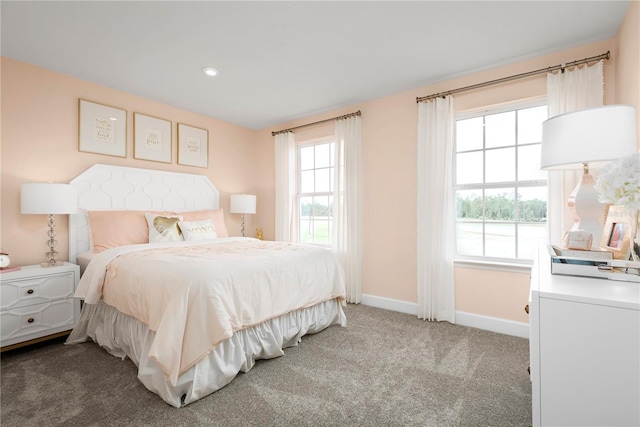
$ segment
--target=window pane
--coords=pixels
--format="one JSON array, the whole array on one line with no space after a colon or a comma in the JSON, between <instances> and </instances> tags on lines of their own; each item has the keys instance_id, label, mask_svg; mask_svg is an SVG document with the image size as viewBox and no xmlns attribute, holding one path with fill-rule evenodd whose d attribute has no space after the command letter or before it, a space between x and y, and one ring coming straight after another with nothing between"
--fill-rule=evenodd
<instances>
[{"instance_id":1,"label":"window pane","mask_svg":"<svg viewBox=\"0 0 640 427\"><path fill-rule=\"evenodd\" d=\"M547 106L542 106L520 110L518 112L518 144L524 144L537 142L541 142L542 136L542 123L547 117Z\"/></svg>"},{"instance_id":2,"label":"window pane","mask_svg":"<svg viewBox=\"0 0 640 427\"><path fill-rule=\"evenodd\" d=\"M514 223L488 223L485 224L485 256L497 258L515 258L515 231L516 227Z\"/></svg>"},{"instance_id":3,"label":"window pane","mask_svg":"<svg viewBox=\"0 0 640 427\"><path fill-rule=\"evenodd\" d=\"M488 221L515 221L515 188L504 188L502 189L489 189L485 190L485 219Z\"/></svg>"},{"instance_id":4,"label":"window pane","mask_svg":"<svg viewBox=\"0 0 640 427\"><path fill-rule=\"evenodd\" d=\"M456 203L457 219L483 219L483 209L482 190L463 190L456 192Z\"/></svg>"},{"instance_id":5,"label":"window pane","mask_svg":"<svg viewBox=\"0 0 640 427\"><path fill-rule=\"evenodd\" d=\"M299 237L299 241L302 243L312 243L312 230L311 226L312 222L310 220L301 218L299 222L300 226Z\"/></svg>"},{"instance_id":6,"label":"window pane","mask_svg":"<svg viewBox=\"0 0 640 427\"><path fill-rule=\"evenodd\" d=\"M531 187L529 188L522 188L518 189L518 220L523 222L546 223L547 207L547 187Z\"/></svg>"},{"instance_id":7,"label":"window pane","mask_svg":"<svg viewBox=\"0 0 640 427\"><path fill-rule=\"evenodd\" d=\"M485 133L486 143L485 148L500 147L504 146L515 145L515 110L503 113L485 116Z\"/></svg>"},{"instance_id":8,"label":"window pane","mask_svg":"<svg viewBox=\"0 0 640 427\"><path fill-rule=\"evenodd\" d=\"M313 145L308 147L302 147L300 150L300 169L303 170L313 169L314 165L314 149Z\"/></svg>"},{"instance_id":9,"label":"window pane","mask_svg":"<svg viewBox=\"0 0 640 427\"><path fill-rule=\"evenodd\" d=\"M462 190L456 192L456 209L457 213L456 230L456 251L458 255L471 256L483 256L483 209L482 190Z\"/></svg>"},{"instance_id":10,"label":"window pane","mask_svg":"<svg viewBox=\"0 0 640 427\"><path fill-rule=\"evenodd\" d=\"M504 149L486 150L486 182L502 182L515 181L515 148L508 148Z\"/></svg>"},{"instance_id":11,"label":"window pane","mask_svg":"<svg viewBox=\"0 0 640 427\"><path fill-rule=\"evenodd\" d=\"M326 144L315 145L315 168L322 168L331 166L331 148L329 143L324 143Z\"/></svg>"},{"instance_id":12,"label":"window pane","mask_svg":"<svg viewBox=\"0 0 640 427\"><path fill-rule=\"evenodd\" d=\"M478 149L483 149L483 117L477 117L469 119L456 121L456 149L458 152Z\"/></svg>"},{"instance_id":13,"label":"window pane","mask_svg":"<svg viewBox=\"0 0 640 427\"><path fill-rule=\"evenodd\" d=\"M483 224L481 220L467 219L463 220L458 220L456 224L456 251L458 255L469 256L483 256Z\"/></svg>"},{"instance_id":14,"label":"window pane","mask_svg":"<svg viewBox=\"0 0 640 427\"><path fill-rule=\"evenodd\" d=\"M300 200L300 210L299 212L300 218L308 218L312 216L313 210L313 197L301 197Z\"/></svg>"},{"instance_id":15,"label":"window pane","mask_svg":"<svg viewBox=\"0 0 640 427\"><path fill-rule=\"evenodd\" d=\"M330 244L330 221L326 220L314 220L314 237L313 241L317 244L322 244L326 245Z\"/></svg>"},{"instance_id":16,"label":"window pane","mask_svg":"<svg viewBox=\"0 0 640 427\"><path fill-rule=\"evenodd\" d=\"M547 172L540 170L540 166L541 144L535 144L522 147L518 147L518 181L533 180L547 180Z\"/></svg>"},{"instance_id":17,"label":"window pane","mask_svg":"<svg viewBox=\"0 0 640 427\"><path fill-rule=\"evenodd\" d=\"M471 152L473 153L456 154L456 183L460 184L483 183L483 152Z\"/></svg>"},{"instance_id":18,"label":"window pane","mask_svg":"<svg viewBox=\"0 0 640 427\"><path fill-rule=\"evenodd\" d=\"M319 217L323 219L330 218L332 215L330 209L331 209L330 200L330 196L318 196L314 198L313 211L313 215L316 219Z\"/></svg>"},{"instance_id":19,"label":"window pane","mask_svg":"<svg viewBox=\"0 0 640 427\"><path fill-rule=\"evenodd\" d=\"M332 169L326 168L322 169L316 169L315 174L315 192L327 192L331 191L331 181Z\"/></svg>"},{"instance_id":20,"label":"window pane","mask_svg":"<svg viewBox=\"0 0 640 427\"><path fill-rule=\"evenodd\" d=\"M310 193L314 192L314 173L313 169L308 171L302 171L300 174L301 181L300 186L300 193Z\"/></svg>"},{"instance_id":21,"label":"window pane","mask_svg":"<svg viewBox=\"0 0 640 427\"><path fill-rule=\"evenodd\" d=\"M543 245L547 243L547 232L546 223L528 223L522 224L522 223L518 225L518 259L533 259L538 246Z\"/></svg>"}]
</instances>

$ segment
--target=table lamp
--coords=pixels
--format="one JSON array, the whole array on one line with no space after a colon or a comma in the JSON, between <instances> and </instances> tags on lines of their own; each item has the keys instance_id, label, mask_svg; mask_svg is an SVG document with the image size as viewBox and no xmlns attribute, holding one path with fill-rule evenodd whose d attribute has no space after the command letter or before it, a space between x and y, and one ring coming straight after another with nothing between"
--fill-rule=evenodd
<instances>
[{"instance_id":1,"label":"table lamp","mask_svg":"<svg viewBox=\"0 0 640 427\"><path fill-rule=\"evenodd\" d=\"M61 264L56 259L58 252L54 251L57 243L55 239L55 227L54 218L55 214L72 214L77 213L78 205L77 194L75 189L72 185L66 184L40 183L21 183L21 213L26 214L44 214L48 215L48 239L46 243L49 249L46 253L47 262L40 264L44 267L53 267Z\"/></svg>"},{"instance_id":2,"label":"table lamp","mask_svg":"<svg viewBox=\"0 0 640 427\"><path fill-rule=\"evenodd\" d=\"M230 213L238 213L242 214L241 225L241 233L244 238L245 236L245 214L256 214L256 195L238 194L235 195L231 195L230 206Z\"/></svg>"},{"instance_id":3,"label":"table lamp","mask_svg":"<svg viewBox=\"0 0 640 427\"><path fill-rule=\"evenodd\" d=\"M628 105L610 105L602 107L587 109L555 116L543 122L542 127L541 170L560 170L583 169L583 174L569 198L568 204L577 219L571 230L581 229L592 233L597 242L602 233L602 226L599 221L604 211L604 205L598 201L598 194L594 187L595 181L589 170L589 166L597 168L610 161L638 151L635 123L635 108Z\"/></svg>"}]
</instances>

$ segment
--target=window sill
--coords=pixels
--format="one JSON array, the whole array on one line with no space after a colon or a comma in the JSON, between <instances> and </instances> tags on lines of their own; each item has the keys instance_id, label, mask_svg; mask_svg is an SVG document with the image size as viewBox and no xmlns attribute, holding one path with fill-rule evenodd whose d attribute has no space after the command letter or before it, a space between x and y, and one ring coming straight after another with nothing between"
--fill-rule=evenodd
<instances>
[{"instance_id":1,"label":"window sill","mask_svg":"<svg viewBox=\"0 0 640 427\"><path fill-rule=\"evenodd\" d=\"M465 259L456 259L454 262L454 267L476 269L489 270L525 274L530 274L532 266L532 264L517 263L513 263L501 261Z\"/></svg>"}]
</instances>

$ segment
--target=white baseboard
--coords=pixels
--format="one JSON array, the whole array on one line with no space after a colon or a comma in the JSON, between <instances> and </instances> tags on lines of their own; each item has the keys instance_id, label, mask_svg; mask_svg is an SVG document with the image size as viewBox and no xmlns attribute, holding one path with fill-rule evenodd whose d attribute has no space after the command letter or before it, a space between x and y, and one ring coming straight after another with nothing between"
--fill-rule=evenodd
<instances>
[{"instance_id":1,"label":"white baseboard","mask_svg":"<svg viewBox=\"0 0 640 427\"><path fill-rule=\"evenodd\" d=\"M456 324L514 336L525 338L529 339L529 327L528 323L519 322L460 311L455 311ZM362 304L365 305L409 314L417 316L417 304L378 296L362 294Z\"/></svg>"},{"instance_id":2,"label":"white baseboard","mask_svg":"<svg viewBox=\"0 0 640 427\"><path fill-rule=\"evenodd\" d=\"M490 331L529 339L529 324L506 319L492 317L466 312L456 311L456 324Z\"/></svg>"}]
</instances>

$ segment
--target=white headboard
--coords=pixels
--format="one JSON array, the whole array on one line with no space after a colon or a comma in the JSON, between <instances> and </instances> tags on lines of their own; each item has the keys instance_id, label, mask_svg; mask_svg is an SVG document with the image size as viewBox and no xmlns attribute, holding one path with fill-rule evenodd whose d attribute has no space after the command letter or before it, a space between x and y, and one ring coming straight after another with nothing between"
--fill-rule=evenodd
<instances>
[{"instance_id":1,"label":"white headboard","mask_svg":"<svg viewBox=\"0 0 640 427\"><path fill-rule=\"evenodd\" d=\"M125 167L100 164L95 164L70 182L77 189L79 213L69 216L69 261L75 264L77 254L90 250L90 231L86 211L91 210L149 210L160 211L164 210L180 212L198 210L215 209L219 208L219 191L206 176L201 175Z\"/></svg>"}]
</instances>

